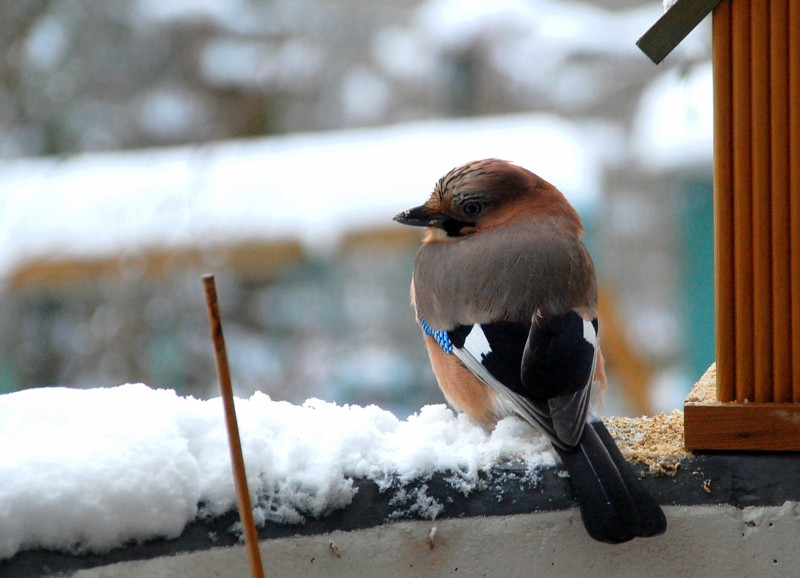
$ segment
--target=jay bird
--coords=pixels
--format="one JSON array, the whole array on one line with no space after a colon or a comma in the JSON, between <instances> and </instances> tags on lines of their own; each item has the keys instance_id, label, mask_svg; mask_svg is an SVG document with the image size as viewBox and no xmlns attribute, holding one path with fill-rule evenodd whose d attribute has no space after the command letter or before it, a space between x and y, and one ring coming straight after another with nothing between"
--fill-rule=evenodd
<instances>
[{"instance_id":1,"label":"jay bird","mask_svg":"<svg viewBox=\"0 0 800 578\"><path fill-rule=\"evenodd\" d=\"M395 222L428 228L416 257L411 286L411 298L438 384L449 403L478 422L490 424L505 416L516 415L543 431L550 439L571 480L587 532L599 542L616 543L664 533L667 521L658 503L648 494L601 421L589 411L592 386L605 387L604 359L598 345L597 292L594 265L582 240L583 227L579 216L559 190L532 172L506 161L491 159L474 161L454 169L439 180L426 203L395 215Z\"/></svg>"}]
</instances>

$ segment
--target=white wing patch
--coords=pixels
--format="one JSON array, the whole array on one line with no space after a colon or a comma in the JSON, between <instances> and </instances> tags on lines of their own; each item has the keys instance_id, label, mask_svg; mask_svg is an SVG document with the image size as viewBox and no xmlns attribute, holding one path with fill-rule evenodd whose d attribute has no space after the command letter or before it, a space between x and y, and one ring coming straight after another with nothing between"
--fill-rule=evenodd
<instances>
[{"instance_id":1,"label":"white wing patch","mask_svg":"<svg viewBox=\"0 0 800 578\"><path fill-rule=\"evenodd\" d=\"M592 322L583 320L583 338L595 348L597 347L597 334L593 325Z\"/></svg>"},{"instance_id":2,"label":"white wing patch","mask_svg":"<svg viewBox=\"0 0 800 578\"><path fill-rule=\"evenodd\" d=\"M492 351L491 347L480 325L475 323L466 338L464 344L463 348L473 356L477 361L482 361L484 355L489 355Z\"/></svg>"}]
</instances>

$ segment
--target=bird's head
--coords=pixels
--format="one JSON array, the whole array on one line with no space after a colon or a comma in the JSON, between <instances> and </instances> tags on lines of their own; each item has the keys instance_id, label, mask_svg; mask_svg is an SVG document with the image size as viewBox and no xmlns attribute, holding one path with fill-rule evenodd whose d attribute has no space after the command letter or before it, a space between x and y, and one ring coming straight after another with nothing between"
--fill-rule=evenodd
<instances>
[{"instance_id":1,"label":"bird's head","mask_svg":"<svg viewBox=\"0 0 800 578\"><path fill-rule=\"evenodd\" d=\"M401 224L428 227L430 231L428 238L461 237L520 221L555 219L561 219L566 227L579 235L582 231L581 221L576 212L557 188L528 170L506 161L495 159L487 159L468 163L452 170L439 180L427 203L402 212L393 218Z\"/></svg>"}]
</instances>

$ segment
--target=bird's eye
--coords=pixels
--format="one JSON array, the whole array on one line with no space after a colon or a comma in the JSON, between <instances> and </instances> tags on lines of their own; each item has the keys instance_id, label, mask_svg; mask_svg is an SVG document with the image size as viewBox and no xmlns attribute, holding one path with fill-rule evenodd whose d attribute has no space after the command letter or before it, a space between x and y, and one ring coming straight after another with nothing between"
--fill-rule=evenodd
<instances>
[{"instance_id":1,"label":"bird's eye","mask_svg":"<svg viewBox=\"0 0 800 578\"><path fill-rule=\"evenodd\" d=\"M483 203L479 201L470 201L463 206L463 211L466 216L471 217L475 217L483 211L484 207Z\"/></svg>"}]
</instances>

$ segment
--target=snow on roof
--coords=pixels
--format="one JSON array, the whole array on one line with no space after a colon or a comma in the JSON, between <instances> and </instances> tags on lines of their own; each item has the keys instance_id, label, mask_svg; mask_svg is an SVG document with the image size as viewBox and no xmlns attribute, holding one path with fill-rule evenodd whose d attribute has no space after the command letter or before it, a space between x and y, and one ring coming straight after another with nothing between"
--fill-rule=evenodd
<instances>
[{"instance_id":1,"label":"snow on roof","mask_svg":"<svg viewBox=\"0 0 800 578\"><path fill-rule=\"evenodd\" d=\"M533 48L532 43L547 50L547 58L528 62L519 70L542 65L541 61L562 60L571 52L607 54L632 53L635 40L659 12L656 6L647 5L624 9L606 9L588 2L553 0L498 0L489 3L478 0L429 0L420 5L416 15L417 25L434 40L444 45L455 47L466 45L480 38L503 45L516 57ZM524 45L516 47L508 44L508 34ZM499 34L497 38L491 39L493 33Z\"/></svg>"},{"instance_id":2,"label":"snow on roof","mask_svg":"<svg viewBox=\"0 0 800 578\"><path fill-rule=\"evenodd\" d=\"M634 147L643 166L661 170L672 170L694 166L709 166L712 160L713 146L713 99L711 62L705 62L694 67L686 73L675 67L657 78L643 94L635 117L634 132Z\"/></svg>"},{"instance_id":3,"label":"snow on roof","mask_svg":"<svg viewBox=\"0 0 800 578\"><path fill-rule=\"evenodd\" d=\"M525 166L562 189L580 211L590 207L599 195L600 163L581 130L565 119L546 115L520 115L478 119L422 122L381 128L286 136L156 150L85 155L62 159L25 159L0 161L0 276L20 260L48 255L105 255L155 246L198 245L215 242L296 236L313 247L324 247L348 230L379 225L391 226L391 219L398 211L423 203L442 174L466 161L489 157L503 158Z\"/></svg>"},{"instance_id":4,"label":"snow on roof","mask_svg":"<svg viewBox=\"0 0 800 578\"><path fill-rule=\"evenodd\" d=\"M221 399L201 400L177 396L174 391L129 384L113 388L84 390L60 388L35 389L0 395L0 560L21 550L39 548L98 553L134 540L177 537L197 515L217 515L233 509L236 504ZM250 490L254 499L256 520L300 524L307 516L316 517L349 504L355 493L353 477L375 480L383 490L391 487L394 479L405 482L439 471L451 471L450 483L466 494L477 487L479 472L502 460L521 460L531 468L555 464L549 443L520 419L506 417L490 432L441 405L425 407L404 421L377 407L341 406L313 399L300 406L274 401L260 392L247 399L235 400ZM443 505L428 497L423 515L434 518Z\"/></svg>"}]
</instances>

